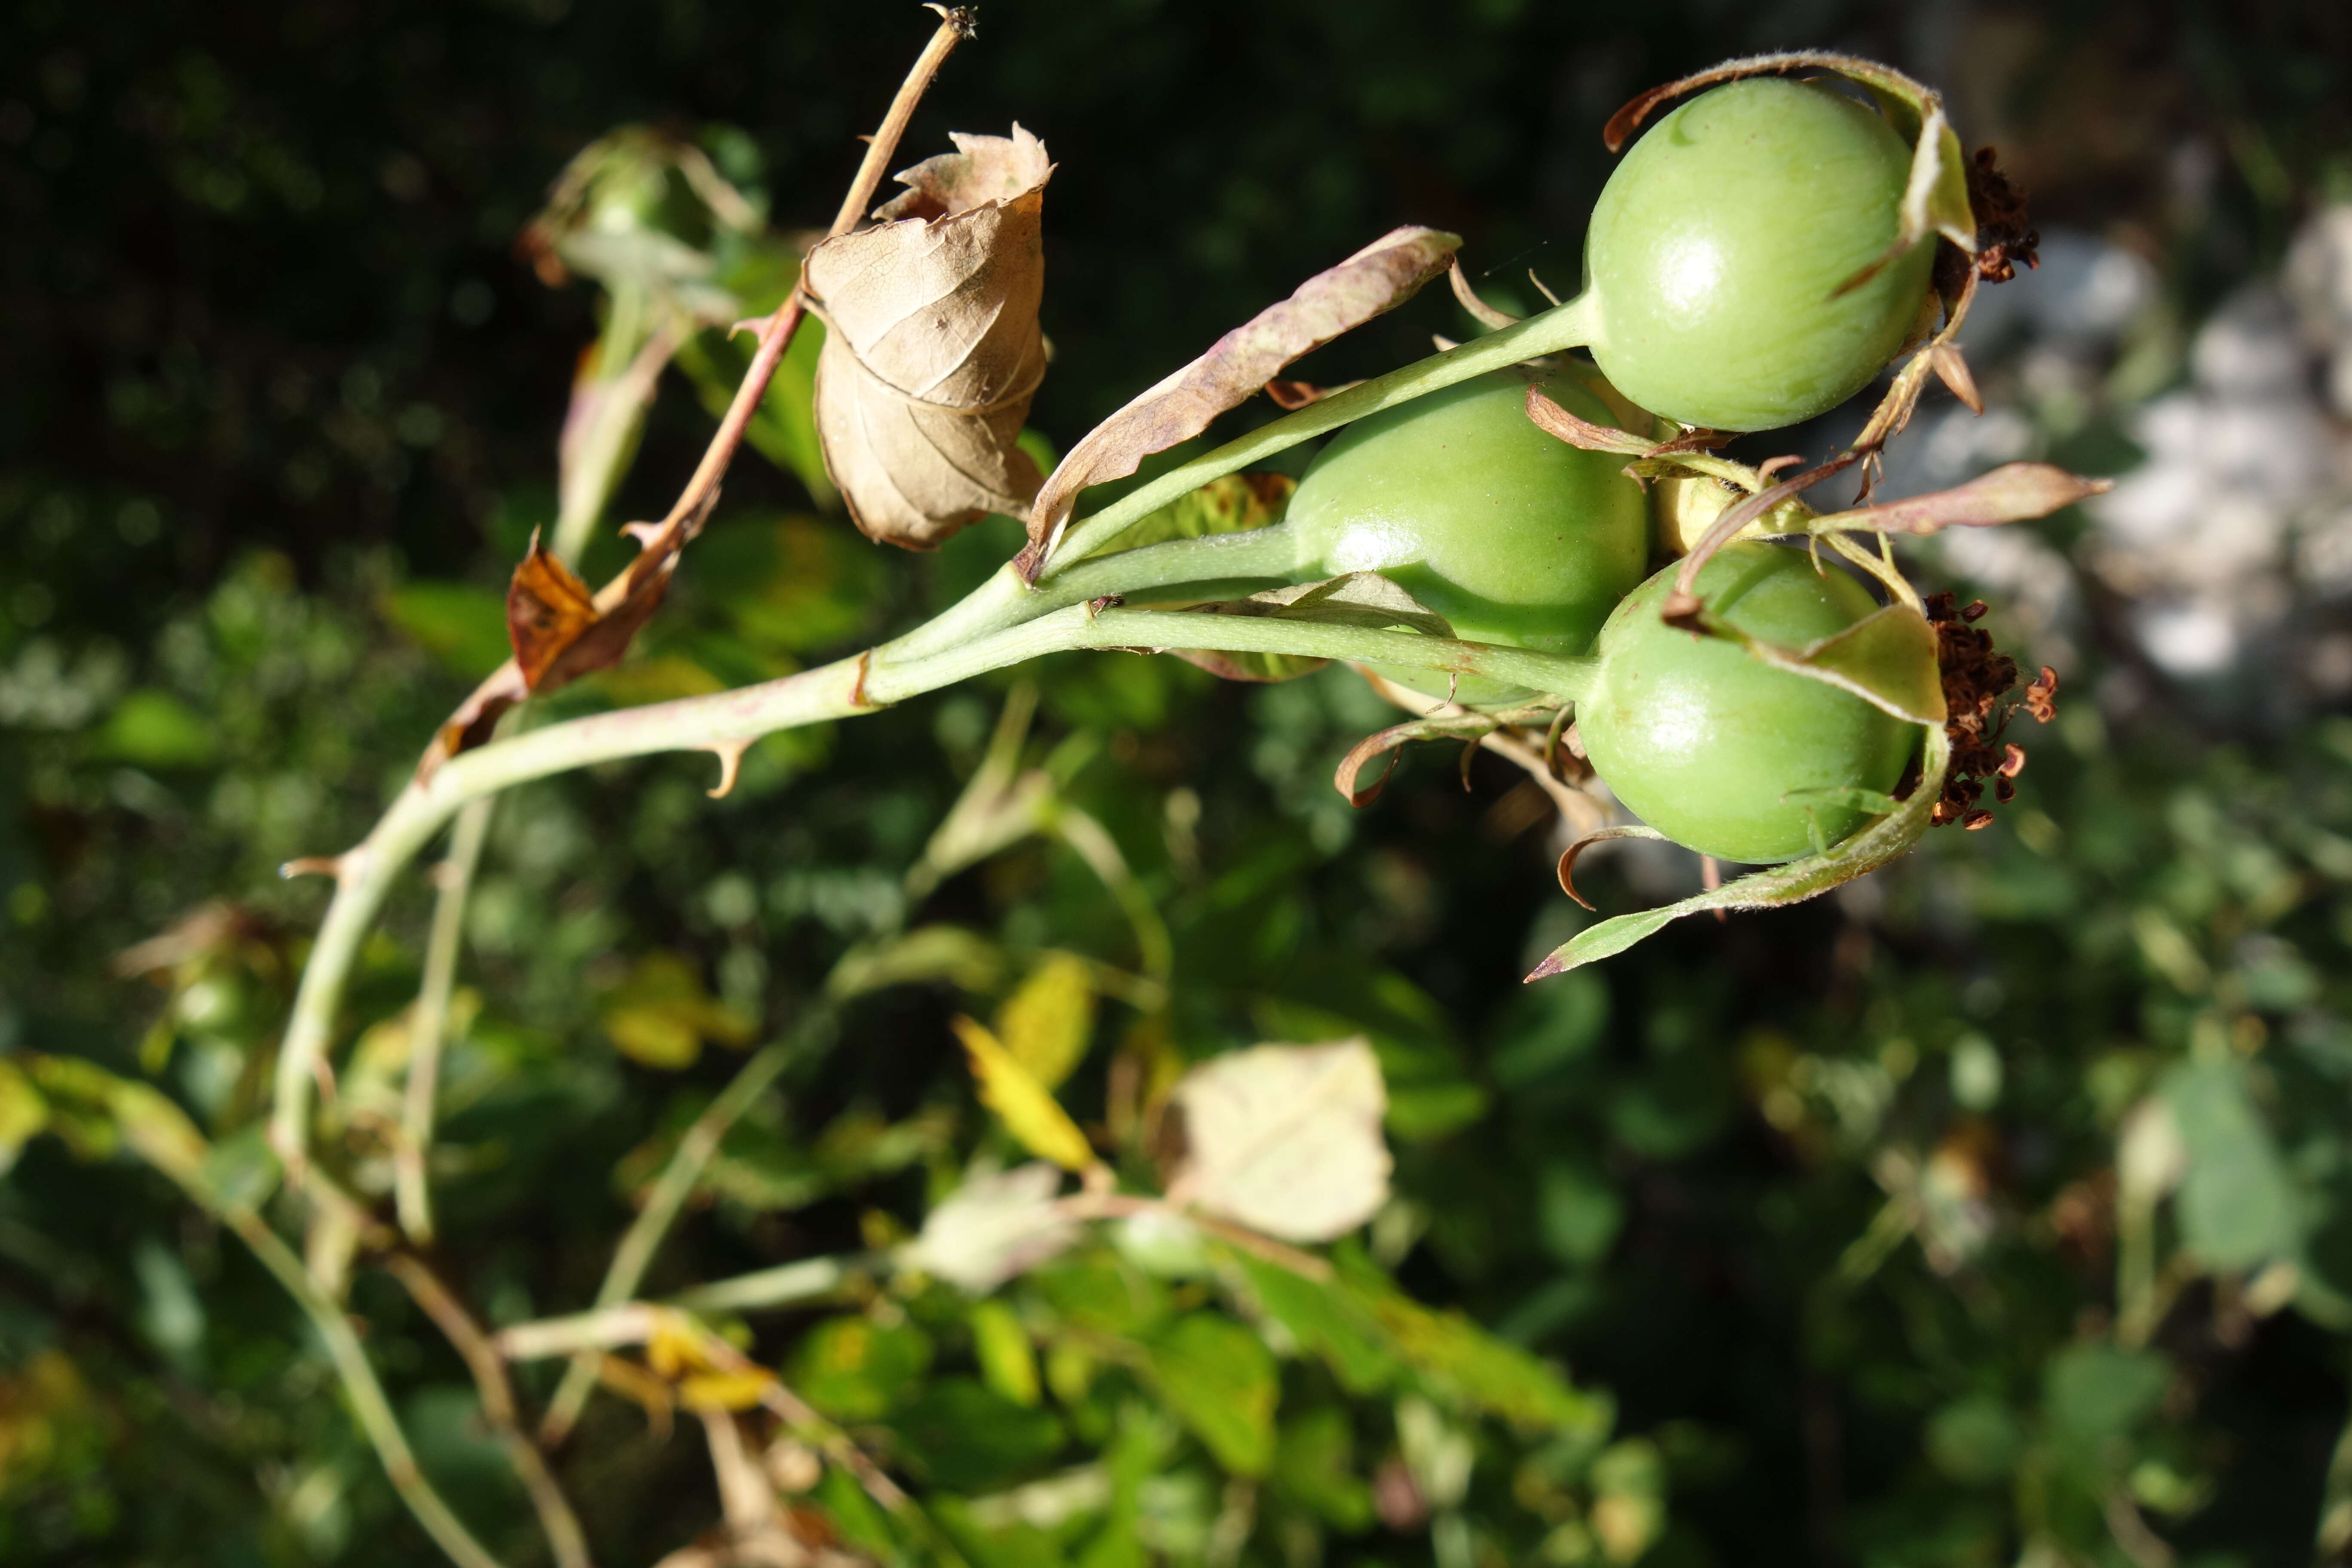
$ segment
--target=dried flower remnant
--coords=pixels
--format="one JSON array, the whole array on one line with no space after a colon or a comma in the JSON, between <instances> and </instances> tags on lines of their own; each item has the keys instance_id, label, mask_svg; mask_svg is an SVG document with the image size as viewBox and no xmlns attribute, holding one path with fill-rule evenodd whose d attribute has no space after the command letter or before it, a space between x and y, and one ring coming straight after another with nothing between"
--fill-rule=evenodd
<instances>
[{"instance_id":1,"label":"dried flower remnant","mask_svg":"<svg viewBox=\"0 0 2352 1568\"><path fill-rule=\"evenodd\" d=\"M2027 763L2025 748L2002 738L2010 721L2021 706L2040 723L2055 718L2056 673L2045 666L2019 700L2002 710L2000 700L2015 688L2020 672L2014 660L1996 648L1990 636L1974 625L1989 609L1981 599L1958 607L1955 595L1946 592L1930 596L1926 603L1927 616L1937 633L1939 661L1948 710L1946 731L1952 748L1951 764L1930 821L1934 826L1960 823L1967 831L1980 830L1992 823L1992 812L1981 805L1989 782L1995 803L2006 805L2015 797L2015 781Z\"/></svg>"},{"instance_id":2,"label":"dried flower remnant","mask_svg":"<svg viewBox=\"0 0 2352 1568\"><path fill-rule=\"evenodd\" d=\"M929 550L988 512L1023 513L1041 480L1034 463L1015 444L1048 359L1037 316L1043 284L1042 194L1054 170L1042 142L1016 124L1011 138L954 134L957 152L927 160L896 177L909 189L876 211L879 226L826 240L810 251L807 286L829 331L816 374L814 408L825 464L859 528L873 539Z\"/></svg>"}]
</instances>

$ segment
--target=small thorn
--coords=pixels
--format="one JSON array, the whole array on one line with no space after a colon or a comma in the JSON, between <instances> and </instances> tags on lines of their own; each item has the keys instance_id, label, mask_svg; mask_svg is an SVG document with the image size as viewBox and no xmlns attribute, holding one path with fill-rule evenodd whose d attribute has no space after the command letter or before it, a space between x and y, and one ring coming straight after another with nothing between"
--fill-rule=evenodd
<instances>
[{"instance_id":1,"label":"small thorn","mask_svg":"<svg viewBox=\"0 0 2352 1568\"><path fill-rule=\"evenodd\" d=\"M618 531L625 536L636 541L642 550L650 548L659 541L665 531L665 524L650 521L632 521L623 525Z\"/></svg>"},{"instance_id":2,"label":"small thorn","mask_svg":"<svg viewBox=\"0 0 2352 1568\"><path fill-rule=\"evenodd\" d=\"M771 318L767 316L758 316L736 321L728 329L727 337L731 340L736 334L748 331L751 331L755 336L763 331Z\"/></svg>"},{"instance_id":3,"label":"small thorn","mask_svg":"<svg viewBox=\"0 0 2352 1568\"><path fill-rule=\"evenodd\" d=\"M308 875L323 875L340 879L342 856L313 856L298 858L285 862L279 868L280 877L289 879Z\"/></svg>"},{"instance_id":4,"label":"small thorn","mask_svg":"<svg viewBox=\"0 0 2352 1568\"><path fill-rule=\"evenodd\" d=\"M713 799L724 798L730 794L738 780L742 758L752 743L748 741L738 741L713 745L709 748L719 762L721 772L718 784L706 794Z\"/></svg>"}]
</instances>

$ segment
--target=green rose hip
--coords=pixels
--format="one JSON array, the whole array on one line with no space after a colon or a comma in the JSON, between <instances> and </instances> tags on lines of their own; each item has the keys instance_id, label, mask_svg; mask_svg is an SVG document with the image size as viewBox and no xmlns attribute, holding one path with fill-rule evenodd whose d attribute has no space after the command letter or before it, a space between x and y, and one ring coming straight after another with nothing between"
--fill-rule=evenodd
<instances>
[{"instance_id":1,"label":"green rose hip","mask_svg":"<svg viewBox=\"0 0 2352 1568\"><path fill-rule=\"evenodd\" d=\"M1650 128L1614 171L1593 212L1586 246L1588 285L1597 310L1591 353L1607 377L1635 404L1688 425L1752 431L1793 424L1830 409L1864 387L1900 348L1925 303L1934 245L1917 244L1856 289L1837 291L1893 244L1912 153L1881 115L1825 86L1761 77L1719 86L1684 103Z\"/></svg>"},{"instance_id":2,"label":"green rose hip","mask_svg":"<svg viewBox=\"0 0 2352 1568\"><path fill-rule=\"evenodd\" d=\"M1460 638L1570 654L1584 653L1613 607L1643 577L1648 541L1647 508L1642 487L1622 475L1623 457L1574 448L1541 431L1524 415L1528 376L1500 371L1458 384L1350 425L1332 440L1309 468L1286 510L1305 569L1323 575L1379 571L1450 623ZM1559 372L1541 383L1548 395L1593 424L1615 424L1611 412L1574 372ZM1465 703L1497 702L1528 695L1496 681L1465 677L1455 694ZM1384 673L1431 695L1447 692L1444 675L1400 668Z\"/></svg>"},{"instance_id":3,"label":"green rose hip","mask_svg":"<svg viewBox=\"0 0 2352 1568\"><path fill-rule=\"evenodd\" d=\"M1848 792L1892 792L1919 742L1921 731L1843 689L1759 661L1736 642L1679 629L1659 616L1678 569L1670 566L1643 584L1614 611L1598 639L1596 679L1577 708L1578 732L1594 768L1626 806L1669 838L1703 853L1739 862L1774 864L1843 838L1870 813ZM1790 647L1807 645L1843 630L1879 608L1858 582L1833 569L1818 571L1806 550L1747 541L1724 548L1701 569L1696 587L1711 616L1750 637Z\"/></svg>"}]
</instances>

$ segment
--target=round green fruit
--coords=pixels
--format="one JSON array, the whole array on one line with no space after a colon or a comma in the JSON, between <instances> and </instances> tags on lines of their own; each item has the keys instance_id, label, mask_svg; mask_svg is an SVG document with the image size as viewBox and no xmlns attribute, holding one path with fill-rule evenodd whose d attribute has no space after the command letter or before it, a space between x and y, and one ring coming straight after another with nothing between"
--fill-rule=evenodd
<instances>
[{"instance_id":1,"label":"round green fruit","mask_svg":"<svg viewBox=\"0 0 2352 1568\"><path fill-rule=\"evenodd\" d=\"M1303 478L1286 511L1307 569L1328 576L1354 571L1379 571L1448 621L1459 638L1573 655L1585 653L1614 605L1643 577L1648 542L1647 506L1641 486L1622 475L1623 458L1574 447L1541 431L1525 416L1528 376L1506 370L1474 378L1349 425L1322 450ZM1540 383L1549 396L1591 424L1615 425L1610 410L1574 372L1559 372ZM1466 704L1502 702L1528 696L1523 689L1465 676L1454 694ZM1444 696L1448 679L1425 669L1382 671L1421 691Z\"/></svg>"},{"instance_id":2,"label":"round green fruit","mask_svg":"<svg viewBox=\"0 0 2352 1568\"><path fill-rule=\"evenodd\" d=\"M1597 679L1577 708L1578 734L1596 771L1629 809L1668 837L1703 854L1748 863L1780 863L1845 837L1869 814L1847 791L1892 792L1918 744L1921 730L1836 687L1762 663L1734 641L1670 626L1659 615L1678 569L1670 565L1622 601L1599 636ZM1807 551L1745 541L1724 548L1701 569L1696 587L1710 616L1757 639L1803 646L1840 632L1879 608L1860 584L1836 569L1817 570Z\"/></svg>"},{"instance_id":3,"label":"round green fruit","mask_svg":"<svg viewBox=\"0 0 2352 1568\"><path fill-rule=\"evenodd\" d=\"M1837 291L1894 242L1912 153L1883 117L1847 96L1811 83L1761 77L1720 86L1682 104L1646 132L1614 171L1593 212L1586 245L1587 281L1599 307L1591 353L1610 380L1639 405L1684 423L1729 431L1784 426L1825 412L1864 387L1899 349L1925 303L1934 244L1917 244L1856 289Z\"/></svg>"}]
</instances>

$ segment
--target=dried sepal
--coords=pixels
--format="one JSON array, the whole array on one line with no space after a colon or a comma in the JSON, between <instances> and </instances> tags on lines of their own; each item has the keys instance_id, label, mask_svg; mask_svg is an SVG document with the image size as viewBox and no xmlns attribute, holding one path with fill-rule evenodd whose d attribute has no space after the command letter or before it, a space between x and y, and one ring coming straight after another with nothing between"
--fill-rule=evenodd
<instances>
[{"instance_id":1,"label":"dried sepal","mask_svg":"<svg viewBox=\"0 0 2352 1568\"><path fill-rule=\"evenodd\" d=\"M1257 394L1278 371L1311 350L1404 302L1447 267L1460 242L1459 237L1423 227L1401 227L1301 285L1290 297L1223 336L1205 353L1139 395L1078 441L1047 479L1030 509L1029 542L1016 561L1024 579L1034 582L1084 488L1134 474L1143 458L1197 435L1219 416Z\"/></svg>"},{"instance_id":2,"label":"dried sepal","mask_svg":"<svg viewBox=\"0 0 2352 1568\"><path fill-rule=\"evenodd\" d=\"M1636 825L1620 825L1599 829L1580 837L1561 853L1556 867L1557 879L1563 892L1589 912L1597 908L1577 889L1571 878L1574 866L1585 851L1597 844L1626 838L1663 839L1664 836L1654 829Z\"/></svg>"},{"instance_id":3,"label":"dried sepal","mask_svg":"<svg viewBox=\"0 0 2352 1568\"><path fill-rule=\"evenodd\" d=\"M982 515L1024 510L1039 482L1034 464L1016 442L1048 357L1036 316L1043 288L1042 196L1054 168L1040 141L1015 124L1012 138L954 134L957 152L929 159L896 177L909 189L877 210L878 226L826 239L808 253L806 285L829 330L816 372L814 410L826 468L858 527L872 538L917 549L931 549Z\"/></svg>"},{"instance_id":4,"label":"dried sepal","mask_svg":"<svg viewBox=\"0 0 2352 1568\"><path fill-rule=\"evenodd\" d=\"M2044 462L2017 462L2002 466L1952 489L1814 518L1805 529L1812 533L1850 532L1903 533L1927 537L1951 526L1985 527L2040 518L2113 489L2113 480L2087 479Z\"/></svg>"},{"instance_id":5,"label":"dried sepal","mask_svg":"<svg viewBox=\"0 0 2352 1568\"><path fill-rule=\"evenodd\" d=\"M1469 315L1491 330L1498 330L1517 324L1522 319L1490 305L1475 293L1456 256L1448 268L1449 286L1456 300Z\"/></svg>"},{"instance_id":6,"label":"dried sepal","mask_svg":"<svg viewBox=\"0 0 2352 1568\"><path fill-rule=\"evenodd\" d=\"M1334 787L1357 809L1376 801L1397 765L1401 747L1412 741L1466 738L1473 745L1502 726L1499 717L1469 713L1414 719L1373 733L1350 749L1334 772ZM1375 757L1386 756L1387 763L1379 778L1368 785L1359 784L1362 771Z\"/></svg>"}]
</instances>

